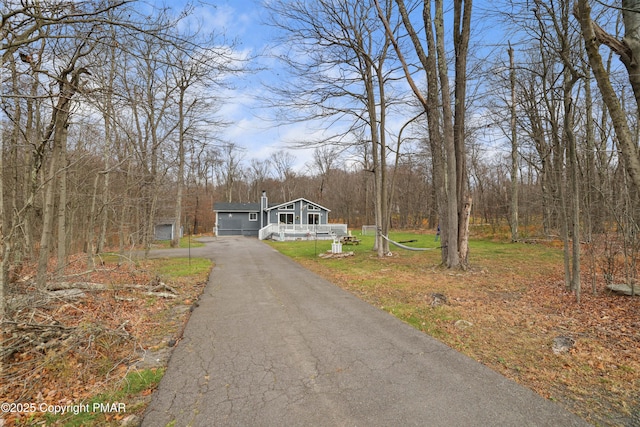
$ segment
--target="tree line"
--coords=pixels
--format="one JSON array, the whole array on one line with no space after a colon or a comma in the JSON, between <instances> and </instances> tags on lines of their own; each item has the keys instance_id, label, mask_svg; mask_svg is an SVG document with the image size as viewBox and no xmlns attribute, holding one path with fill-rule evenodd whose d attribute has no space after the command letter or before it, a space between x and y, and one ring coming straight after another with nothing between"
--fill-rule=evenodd
<instances>
[{"instance_id":1,"label":"tree line","mask_svg":"<svg viewBox=\"0 0 640 427\"><path fill-rule=\"evenodd\" d=\"M451 269L467 267L469 224L473 216L495 221L500 214L510 226L511 241L521 240L521 221L538 223L544 236L557 236L564 244L565 285L580 298L582 246L592 251L594 243L607 240L607 258L614 252L623 255L625 280L633 286L636 276L639 156L638 151L638 75L635 57L639 44L640 1L624 0L620 7L586 0L571 1L507 0L486 4L464 0L340 2L318 0L302 3L282 1L270 2L275 24L282 32L282 43L289 47L281 57L296 82L283 90L275 86L273 106L287 111L289 120L316 120L347 125L318 139L300 142L312 145L335 146L347 151L363 146L371 161L375 220L382 234L386 234L397 209L396 193L400 188L392 177L408 159L422 158L423 188L432 188L431 206L442 229L442 263ZM377 240L380 257L388 251L383 240ZM496 27L482 29L483 22L491 22ZM421 141L417 144L404 145L405 141Z\"/></svg>"},{"instance_id":2,"label":"tree line","mask_svg":"<svg viewBox=\"0 0 640 427\"><path fill-rule=\"evenodd\" d=\"M609 259L624 254L624 276L635 281L640 166L638 152L638 87L635 56L640 2L625 0L620 8L589 1L500 0L488 5L468 0L274 1L267 4L278 36L277 60L286 67L288 85L275 82L264 102L285 122L313 121L325 127L321 137L293 142L314 152L303 170L296 169L295 151L281 150L264 159L252 159L242 146L215 137L226 124L219 114L230 79L249 70L253 59L242 55L225 36L198 28L192 4L179 11L128 1L89 0L72 2L2 0L2 140L0 194L1 301L27 261L37 263L36 287L40 289L65 266L71 253L85 253L88 269L106 248L151 247L156 222L169 219L187 232L211 231L213 201L256 202L264 189L274 203L304 196L332 210L331 217L353 227L375 224L384 236L393 228L442 228L442 263L449 268L464 268L469 264L468 233L472 224L508 225L512 241L537 236L560 238L564 244L566 285L580 295L580 249L593 242L606 241ZM488 42L481 27L488 18L504 29L506 36ZM378 236L375 247L380 257L389 252L387 241ZM620 268L606 267L606 275L620 274Z\"/></svg>"},{"instance_id":3,"label":"tree line","mask_svg":"<svg viewBox=\"0 0 640 427\"><path fill-rule=\"evenodd\" d=\"M2 143L0 193L0 272L0 298L2 305L0 316L4 318L7 287L20 277L22 265L37 263L36 289L45 290L50 280L62 272L71 254L86 252L87 268L94 268L95 256L109 247L125 248L140 245L149 249L161 203L169 203L161 195L171 193L172 216L181 222L183 199L187 183L207 181L203 171L208 147L212 142L211 131L225 124L215 117L220 105L216 95L225 85L227 77L241 71L244 59L238 56L222 34L206 33L192 18L194 10L189 6L181 11L150 7L130 0L112 1L93 0L73 2L28 0L23 1L3 0L2 6ZM54 268L48 264L53 254L56 260Z\"/></svg>"}]
</instances>

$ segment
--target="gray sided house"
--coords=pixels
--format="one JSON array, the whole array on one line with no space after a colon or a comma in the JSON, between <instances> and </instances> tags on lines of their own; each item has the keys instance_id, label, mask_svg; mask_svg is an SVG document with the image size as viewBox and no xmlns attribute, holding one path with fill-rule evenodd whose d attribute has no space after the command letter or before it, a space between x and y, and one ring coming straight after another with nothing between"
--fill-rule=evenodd
<instances>
[{"instance_id":1,"label":"gray sided house","mask_svg":"<svg viewBox=\"0 0 640 427\"><path fill-rule=\"evenodd\" d=\"M242 235L249 236L257 236L260 228L260 203L214 203L215 219L215 234L218 236Z\"/></svg>"},{"instance_id":2,"label":"gray sided house","mask_svg":"<svg viewBox=\"0 0 640 427\"><path fill-rule=\"evenodd\" d=\"M347 224L328 224L330 210L318 204L302 198L279 204L270 204L264 191L259 203L214 203L215 219L215 235L220 236L240 235L257 237L261 239L289 240L304 239L329 239L335 235L340 236L347 234Z\"/></svg>"}]
</instances>

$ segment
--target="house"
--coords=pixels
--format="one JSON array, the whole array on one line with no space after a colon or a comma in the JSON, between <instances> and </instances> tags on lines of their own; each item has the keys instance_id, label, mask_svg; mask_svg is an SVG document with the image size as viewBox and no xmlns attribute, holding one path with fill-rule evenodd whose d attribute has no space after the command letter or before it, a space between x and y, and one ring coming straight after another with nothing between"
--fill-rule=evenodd
<instances>
[{"instance_id":1,"label":"house","mask_svg":"<svg viewBox=\"0 0 640 427\"><path fill-rule=\"evenodd\" d=\"M220 236L240 235L257 237L262 240L271 238L277 240L316 239L329 239L335 236L342 236L347 234L347 224L329 224L329 216L330 210L318 204L304 198L300 198L280 204L268 204L267 194L263 190L261 199L259 203L223 203L219 202L214 204L215 218L215 235Z\"/></svg>"}]
</instances>

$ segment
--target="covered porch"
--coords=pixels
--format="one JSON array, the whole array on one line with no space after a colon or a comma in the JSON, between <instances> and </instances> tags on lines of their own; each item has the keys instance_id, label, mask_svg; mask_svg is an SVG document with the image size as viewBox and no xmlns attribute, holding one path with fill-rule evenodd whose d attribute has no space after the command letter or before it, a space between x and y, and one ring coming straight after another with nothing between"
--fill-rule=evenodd
<instances>
[{"instance_id":1,"label":"covered porch","mask_svg":"<svg viewBox=\"0 0 640 427\"><path fill-rule=\"evenodd\" d=\"M260 240L270 239L278 241L303 240L329 240L335 237L339 238L348 234L347 228L347 224L269 224L259 230L258 236Z\"/></svg>"}]
</instances>

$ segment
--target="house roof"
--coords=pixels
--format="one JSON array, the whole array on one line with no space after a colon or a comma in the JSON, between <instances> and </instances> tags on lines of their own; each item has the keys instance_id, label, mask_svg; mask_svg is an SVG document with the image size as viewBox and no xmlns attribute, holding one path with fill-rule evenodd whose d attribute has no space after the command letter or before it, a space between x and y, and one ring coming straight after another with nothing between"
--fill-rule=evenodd
<instances>
[{"instance_id":1,"label":"house roof","mask_svg":"<svg viewBox=\"0 0 640 427\"><path fill-rule=\"evenodd\" d=\"M261 207L260 203L236 203L216 202L214 205L214 211L221 212L260 212ZM269 204L266 210L270 210L280 208L280 207L295 203L299 201L316 206L322 210L330 213L330 210L316 203L304 198L299 198L294 200L278 204Z\"/></svg>"},{"instance_id":2,"label":"house roof","mask_svg":"<svg viewBox=\"0 0 640 427\"><path fill-rule=\"evenodd\" d=\"M215 202L214 205L214 210L218 212L260 212L260 203L235 203Z\"/></svg>"},{"instance_id":3,"label":"house roof","mask_svg":"<svg viewBox=\"0 0 640 427\"><path fill-rule=\"evenodd\" d=\"M330 212L330 210L320 205L305 198L299 198L294 200L275 205L271 205L266 209L269 210L276 209L283 206L298 202L298 201L302 201L307 203L318 207L322 210L329 212Z\"/></svg>"}]
</instances>

